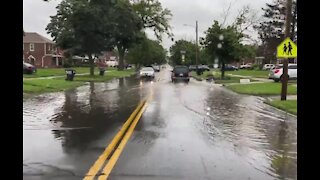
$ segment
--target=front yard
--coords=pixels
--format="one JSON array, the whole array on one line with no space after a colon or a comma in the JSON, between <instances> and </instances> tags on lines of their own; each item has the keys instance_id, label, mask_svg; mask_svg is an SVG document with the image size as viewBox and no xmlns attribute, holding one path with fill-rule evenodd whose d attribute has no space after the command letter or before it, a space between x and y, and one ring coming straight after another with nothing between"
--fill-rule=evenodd
<instances>
[{"instance_id":1,"label":"front yard","mask_svg":"<svg viewBox=\"0 0 320 180\"><path fill-rule=\"evenodd\" d=\"M121 71L113 70L109 70L107 73L106 71L104 76L101 76L97 75L98 73L94 76L87 75L77 76L76 74L73 81L66 81L65 78L42 79L24 79L23 82L23 92L26 93L40 93L49 92L62 91L70 88L74 88L82 85L86 82L92 81L93 82L102 82L107 81L114 78L118 78L130 76L134 74L136 72L132 69L128 70ZM64 69L60 69L60 71L56 70L52 70L55 71L61 72L62 70L64 73ZM86 72L88 72L89 68L85 68Z\"/></svg>"},{"instance_id":2,"label":"front yard","mask_svg":"<svg viewBox=\"0 0 320 180\"><path fill-rule=\"evenodd\" d=\"M260 95L280 95L281 91L281 83L267 82L268 83L264 83L246 84L238 84L226 86L227 88L232 90L233 91L241 94ZM288 84L288 89L287 91L288 95L296 95L297 93L297 86L293 85L295 84Z\"/></svg>"}]
</instances>

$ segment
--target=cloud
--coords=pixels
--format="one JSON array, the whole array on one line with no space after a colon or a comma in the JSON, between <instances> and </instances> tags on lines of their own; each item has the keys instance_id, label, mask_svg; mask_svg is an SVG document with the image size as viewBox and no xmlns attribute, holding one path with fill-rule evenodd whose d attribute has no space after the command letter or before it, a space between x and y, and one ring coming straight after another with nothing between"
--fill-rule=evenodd
<instances>
[{"instance_id":1,"label":"cloud","mask_svg":"<svg viewBox=\"0 0 320 180\"><path fill-rule=\"evenodd\" d=\"M190 27L195 25L195 21L198 20L199 38L204 36L204 31L208 29L208 27L212 25L214 20L222 21L222 12L227 9L230 3L232 4L230 11L229 22L237 15L239 10L245 5L250 5L254 9L262 13L261 8L265 6L265 3L269 3L273 0L159 0L164 8L168 8L172 12L173 16L170 22L175 40L182 39L191 40L195 41L195 27ZM50 21L49 15L56 15L56 10L55 8L62 0L52 0L48 2L45 2L41 0L23 0L23 22L24 30L28 32L32 31L37 32L47 37L51 37L46 33L45 28ZM165 34L163 37L163 46L168 49L174 43ZM147 32L149 36L155 39L152 31L148 30ZM182 24L187 24L192 26L185 26Z\"/></svg>"}]
</instances>

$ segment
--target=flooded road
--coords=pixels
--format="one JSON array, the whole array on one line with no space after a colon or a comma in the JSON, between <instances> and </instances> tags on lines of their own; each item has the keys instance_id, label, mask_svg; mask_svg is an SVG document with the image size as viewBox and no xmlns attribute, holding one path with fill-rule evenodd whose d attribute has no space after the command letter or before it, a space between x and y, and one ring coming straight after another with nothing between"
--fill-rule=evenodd
<instances>
[{"instance_id":1,"label":"flooded road","mask_svg":"<svg viewBox=\"0 0 320 180\"><path fill-rule=\"evenodd\" d=\"M254 96L239 95L214 84L192 80L188 84L182 83L172 84L170 80L170 72L168 68L158 73L153 81L141 81L135 77L125 78L104 83L89 83L84 86L63 92L40 95L24 99L23 108L23 169L24 179L82 179L88 170L110 142L119 129L142 99L151 94L151 100L136 128L110 175L108 179L260 179L297 179L297 118L277 110L263 103L262 99Z\"/></svg>"}]
</instances>

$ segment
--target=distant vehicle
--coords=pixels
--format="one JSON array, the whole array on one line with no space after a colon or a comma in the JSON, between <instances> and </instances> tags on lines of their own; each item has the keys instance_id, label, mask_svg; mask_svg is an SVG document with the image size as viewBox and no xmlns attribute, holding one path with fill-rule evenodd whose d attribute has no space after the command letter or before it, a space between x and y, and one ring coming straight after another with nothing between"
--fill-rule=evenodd
<instances>
[{"instance_id":1,"label":"distant vehicle","mask_svg":"<svg viewBox=\"0 0 320 180\"><path fill-rule=\"evenodd\" d=\"M108 60L107 62L106 60L106 65L109 67L118 67L118 61L114 60Z\"/></svg>"},{"instance_id":2,"label":"distant vehicle","mask_svg":"<svg viewBox=\"0 0 320 180\"><path fill-rule=\"evenodd\" d=\"M183 66L179 65L181 66L175 66L173 70L172 71L171 77L172 81L173 82L177 82L175 81L182 80L188 82L189 82L191 74L190 76L190 73L189 68L187 66Z\"/></svg>"},{"instance_id":3,"label":"distant vehicle","mask_svg":"<svg viewBox=\"0 0 320 180\"><path fill-rule=\"evenodd\" d=\"M158 65L153 65L152 67L155 71L156 72L160 72L160 66Z\"/></svg>"},{"instance_id":4,"label":"distant vehicle","mask_svg":"<svg viewBox=\"0 0 320 180\"><path fill-rule=\"evenodd\" d=\"M199 65L198 68L203 71L210 71L210 68L206 65Z\"/></svg>"},{"instance_id":5,"label":"distant vehicle","mask_svg":"<svg viewBox=\"0 0 320 180\"><path fill-rule=\"evenodd\" d=\"M274 68L276 66L273 64L266 64L263 66L263 70L270 70Z\"/></svg>"},{"instance_id":6,"label":"distant vehicle","mask_svg":"<svg viewBox=\"0 0 320 180\"><path fill-rule=\"evenodd\" d=\"M279 82L282 77L283 71L283 64L281 64L277 65L274 69L271 69L269 75L269 79L273 79L275 82ZM297 64L288 64L288 72L289 80L293 79L297 79Z\"/></svg>"},{"instance_id":7,"label":"distant vehicle","mask_svg":"<svg viewBox=\"0 0 320 180\"><path fill-rule=\"evenodd\" d=\"M29 74L36 73L36 67L34 65L27 63L23 62L23 73L25 74Z\"/></svg>"},{"instance_id":8,"label":"distant vehicle","mask_svg":"<svg viewBox=\"0 0 320 180\"><path fill-rule=\"evenodd\" d=\"M190 65L189 67L189 71L196 71L197 67L196 65Z\"/></svg>"},{"instance_id":9,"label":"distant vehicle","mask_svg":"<svg viewBox=\"0 0 320 180\"><path fill-rule=\"evenodd\" d=\"M252 64L250 63L246 63L248 64L242 65L241 64L240 69L252 69Z\"/></svg>"},{"instance_id":10,"label":"distant vehicle","mask_svg":"<svg viewBox=\"0 0 320 180\"><path fill-rule=\"evenodd\" d=\"M144 67L142 68L141 68L140 72L140 76L141 78L145 77L154 78L155 76L155 72L153 68L151 67Z\"/></svg>"},{"instance_id":11,"label":"distant vehicle","mask_svg":"<svg viewBox=\"0 0 320 180\"><path fill-rule=\"evenodd\" d=\"M228 71L237 71L238 69L238 67L231 65L227 65L229 64L225 65L225 69L223 70Z\"/></svg>"}]
</instances>

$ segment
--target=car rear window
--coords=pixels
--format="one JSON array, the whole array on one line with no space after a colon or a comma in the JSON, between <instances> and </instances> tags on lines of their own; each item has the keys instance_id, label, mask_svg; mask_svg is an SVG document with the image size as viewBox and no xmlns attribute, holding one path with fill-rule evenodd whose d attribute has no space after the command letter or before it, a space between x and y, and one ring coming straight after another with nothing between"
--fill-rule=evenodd
<instances>
[{"instance_id":1,"label":"car rear window","mask_svg":"<svg viewBox=\"0 0 320 180\"><path fill-rule=\"evenodd\" d=\"M186 73L190 70L186 67L175 67L174 70L174 72L179 73Z\"/></svg>"},{"instance_id":2,"label":"car rear window","mask_svg":"<svg viewBox=\"0 0 320 180\"><path fill-rule=\"evenodd\" d=\"M145 71L153 71L153 68L149 67L145 67L147 68L143 68L140 70Z\"/></svg>"}]
</instances>

